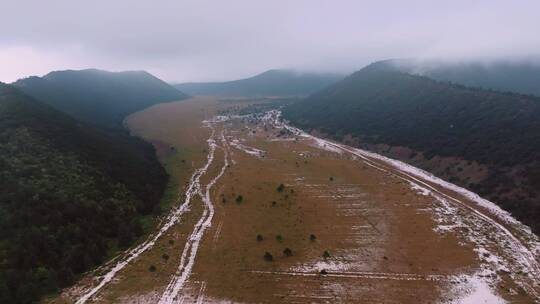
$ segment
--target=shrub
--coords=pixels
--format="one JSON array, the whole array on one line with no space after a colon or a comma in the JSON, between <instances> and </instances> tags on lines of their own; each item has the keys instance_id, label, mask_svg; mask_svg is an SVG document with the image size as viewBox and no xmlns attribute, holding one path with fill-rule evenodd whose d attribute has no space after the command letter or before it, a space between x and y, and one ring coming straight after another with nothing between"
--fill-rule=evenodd
<instances>
[{"instance_id":1,"label":"shrub","mask_svg":"<svg viewBox=\"0 0 540 304\"><path fill-rule=\"evenodd\" d=\"M330 258L331 254L330 256L330 253L326 250L324 251L322 256L324 257L322 258L326 258L324 259Z\"/></svg>"},{"instance_id":2,"label":"shrub","mask_svg":"<svg viewBox=\"0 0 540 304\"><path fill-rule=\"evenodd\" d=\"M278 193L279 192L283 192L284 188L285 190L285 186L282 182L277 188Z\"/></svg>"},{"instance_id":3,"label":"shrub","mask_svg":"<svg viewBox=\"0 0 540 304\"><path fill-rule=\"evenodd\" d=\"M155 272L157 270L156 266L152 265L150 265L149 270L151 272Z\"/></svg>"},{"instance_id":4,"label":"shrub","mask_svg":"<svg viewBox=\"0 0 540 304\"><path fill-rule=\"evenodd\" d=\"M316 236L314 234L310 234L310 238L309 236L310 240L310 241L314 242L316 240Z\"/></svg>"},{"instance_id":5,"label":"shrub","mask_svg":"<svg viewBox=\"0 0 540 304\"><path fill-rule=\"evenodd\" d=\"M276 240L280 242L283 241L283 237L280 235L276 235Z\"/></svg>"},{"instance_id":6,"label":"shrub","mask_svg":"<svg viewBox=\"0 0 540 304\"><path fill-rule=\"evenodd\" d=\"M273 261L273 257L269 252L265 252L264 256L264 260L269 261Z\"/></svg>"},{"instance_id":7,"label":"shrub","mask_svg":"<svg viewBox=\"0 0 540 304\"><path fill-rule=\"evenodd\" d=\"M260 241L259 242L263 240L263 236L260 234L258 234L256 238L258 240L256 241Z\"/></svg>"},{"instance_id":8,"label":"shrub","mask_svg":"<svg viewBox=\"0 0 540 304\"><path fill-rule=\"evenodd\" d=\"M289 248L285 248L283 252L285 256L289 257L293 255L292 250Z\"/></svg>"},{"instance_id":9,"label":"shrub","mask_svg":"<svg viewBox=\"0 0 540 304\"><path fill-rule=\"evenodd\" d=\"M169 259L169 255L164 253L162 256L163 261L164 260L168 260Z\"/></svg>"},{"instance_id":10,"label":"shrub","mask_svg":"<svg viewBox=\"0 0 540 304\"><path fill-rule=\"evenodd\" d=\"M243 196L242 195L238 195L236 198L236 202L239 203L241 203L243 200Z\"/></svg>"}]
</instances>

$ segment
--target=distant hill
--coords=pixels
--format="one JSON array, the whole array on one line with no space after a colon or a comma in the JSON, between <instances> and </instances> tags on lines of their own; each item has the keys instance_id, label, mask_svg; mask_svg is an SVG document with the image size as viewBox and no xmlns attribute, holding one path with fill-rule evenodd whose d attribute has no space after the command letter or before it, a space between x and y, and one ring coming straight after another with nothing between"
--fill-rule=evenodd
<instances>
[{"instance_id":1,"label":"distant hill","mask_svg":"<svg viewBox=\"0 0 540 304\"><path fill-rule=\"evenodd\" d=\"M104 133L77 121L65 114L24 94L14 87L0 83L0 262L0 303L34 303L42 294L52 292L72 282L77 275L101 263L114 249L127 247L142 233L141 216L152 212L159 203L167 181L167 175L156 159L154 151L151 145L129 135L124 131Z\"/></svg>"},{"instance_id":2,"label":"distant hill","mask_svg":"<svg viewBox=\"0 0 540 304\"><path fill-rule=\"evenodd\" d=\"M425 61L413 60L394 60L393 62L397 68L404 72L426 76L437 80L450 82L463 85L506 92L505 91L540 96L540 62L536 61L504 61L500 60L487 63L471 61L461 62L448 62L432 60Z\"/></svg>"},{"instance_id":3,"label":"distant hill","mask_svg":"<svg viewBox=\"0 0 540 304\"><path fill-rule=\"evenodd\" d=\"M289 105L283 109L284 117L303 129L321 132L332 138L398 158L431 171L443 178L469 188L498 203L540 233L540 140L540 98L516 94L469 88L397 71L391 62L379 62L366 67L328 88L321 91L302 101Z\"/></svg>"},{"instance_id":4,"label":"distant hill","mask_svg":"<svg viewBox=\"0 0 540 304\"><path fill-rule=\"evenodd\" d=\"M70 70L52 72L42 77L31 77L19 80L12 84L25 93L62 111L79 120L104 127L120 127L124 116L157 103L186 99L188 96L145 71L110 72L92 69L78 71Z\"/></svg>"},{"instance_id":5,"label":"distant hill","mask_svg":"<svg viewBox=\"0 0 540 304\"><path fill-rule=\"evenodd\" d=\"M186 83L173 85L178 89L191 95L239 96L257 97L264 96L306 96L340 80L343 76L331 74L302 73L289 70L270 70L249 78L239 80L224 82L196 83Z\"/></svg>"}]
</instances>

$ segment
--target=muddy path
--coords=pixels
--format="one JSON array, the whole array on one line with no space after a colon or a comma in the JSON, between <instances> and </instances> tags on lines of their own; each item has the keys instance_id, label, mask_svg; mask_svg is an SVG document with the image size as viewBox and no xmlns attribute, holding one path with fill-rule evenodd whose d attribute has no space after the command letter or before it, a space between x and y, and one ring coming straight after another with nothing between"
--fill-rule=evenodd
<instances>
[{"instance_id":1,"label":"muddy path","mask_svg":"<svg viewBox=\"0 0 540 304\"><path fill-rule=\"evenodd\" d=\"M164 162L179 182L178 198L152 234L138 245L82 279L80 283L50 302L57 303L403 303L537 303L540 295L539 241L531 231L495 205L466 190L438 179L430 174L400 162L307 134L280 120L278 111L242 116L237 115L219 116L220 112L231 108L240 109L249 103L222 102L209 98L198 98L191 101L155 106L134 116L130 127L143 137L176 148ZM157 271L148 271L151 264Z\"/></svg>"}]
</instances>

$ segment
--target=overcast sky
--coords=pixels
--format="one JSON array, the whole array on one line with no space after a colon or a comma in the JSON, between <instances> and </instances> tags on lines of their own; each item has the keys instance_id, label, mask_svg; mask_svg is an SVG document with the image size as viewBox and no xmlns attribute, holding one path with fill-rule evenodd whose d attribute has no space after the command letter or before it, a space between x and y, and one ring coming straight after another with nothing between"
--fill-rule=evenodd
<instances>
[{"instance_id":1,"label":"overcast sky","mask_svg":"<svg viewBox=\"0 0 540 304\"><path fill-rule=\"evenodd\" d=\"M245 77L272 68L292 68L303 70L338 72L351 72L375 60L405 57L482 58L539 56L540 52L540 0L485 0L480 1L468 0L338 1L308 0L304 1L284 0L259 1L255 0L174 1L104 0L81 1L75 0L0 0L0 81L9 82L30 75L42 75L52 70L94 68L113 70L146 70L165 80L173 82L188 81L224 80Z\"/></svg>"}]
</instances>

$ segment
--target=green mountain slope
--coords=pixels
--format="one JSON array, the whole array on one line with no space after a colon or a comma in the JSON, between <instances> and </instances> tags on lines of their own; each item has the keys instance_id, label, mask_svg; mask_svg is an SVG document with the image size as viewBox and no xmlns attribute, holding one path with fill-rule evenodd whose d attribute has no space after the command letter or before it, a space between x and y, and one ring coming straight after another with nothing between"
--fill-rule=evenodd
<instances>
[{"instance_id":1,"label":"green mountain slope","mask_svg":"<svg viewBox=\"0 0 540 304\"><path fill-rule=\"evenodd\" d=\"M468 88L399 72L385 61L369 66L303 101L290 105L283 110L284 117L303 129L320 131L338 140L342 140L398 158L427 169L442 177L469 188L493 200L535 229L540 232L540 120L540 98L522 95Z\"/></svg>"},{"instance_id":2,"label":"green mountain slope","mask_svg":"<svg viewBox=\"0 0 540 304\"><path fill-rule=\"evenodd\" d=\"M327 86L336 82L343 77L339 75L329 74L301 73L288 70L270 70L253 77L244 79L226 82L196 83L187 83L174 85L178 89L192 95L238 96L246 96L250 97L259 96L305 96L313 93Z\"/></svg>"},{"instance_id":3,"label":"green mountain slope","mask_svg":"<svg viewBox=\"0 0 540 304\"><path fill-rule=\"evenodd\" d=\"M436 80L445 81L468 86L501 91L505 91L540 96L540 63L536 61L496 61L488 63L476 62L472 61L466 62L453 62L402 60L395 60L394 62L397 68L404 72L426 76Z\"/></svg>"},{"instance_id":4,"label":"green mountain slope","mask_svg":"<svg viewBox=\"0 0 540 304\"><path fill-rule=\"evenodd\" d=\"M81 121L105 127L118 127L126 115L158 103L186 99L188 96L159 79L144 71L110 72L92 69L76 71L71 70L52 72L42 77L31 77L19 80L12 84L25 93L62 111Z\"/></svg>"},{"instance_id":5,"label":"green mountain slope","mask_svg":"<svg viewBox=\"0 0 540 304\"><path fill-rule=\"evenodd\" d=\"M107 133L91 128L54 109L27 96L11 86L0 84L0 303L31 303L42 295L72 282L76 275L101 263L114 248L129 246L135 238L142 233L140 218L153 210L161 198L167 179L166 173L155 158L152 146L123 132Z\"/></svg>"}]
</instances>

